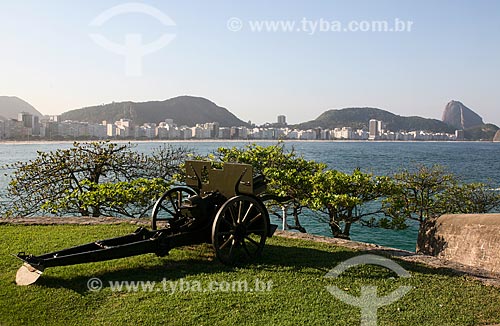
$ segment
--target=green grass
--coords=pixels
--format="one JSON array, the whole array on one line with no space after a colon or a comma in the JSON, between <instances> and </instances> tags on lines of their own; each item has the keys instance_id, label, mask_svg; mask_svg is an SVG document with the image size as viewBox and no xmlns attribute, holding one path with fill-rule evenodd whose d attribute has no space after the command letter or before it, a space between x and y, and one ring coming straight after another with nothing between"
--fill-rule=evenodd
<instances>
[{"instance_id":1,"label":"green grass","mask_svg":"<svg viewBox=\"0 0 500 326\"><path fill-rule=\"evenodd\" d=\"M377 285L380 296L388 294L404 284L415 287L403 298L378 310L378 325L482 325L500 323L500 290L445 271L426 268L420 265L398 262L413 275L409 279L398 278L394 273L380 267L366 266L351 268L336 279L328 279L323 276L338 263L360 253L331 245L273 237L269 239L262 258L254 264L238 268L227 267L216 261L210 244L172 250L169 256L161 258L151 254L105 262L49 268L35 284L26 287L16 286L13 280L21 262L8 255L20 251L38 254L61 249L79 244L132 232L136 227L128 225L73 226L0 226L0 267L3 272L0 277L0 325L153 325L157 324L180 325L265 325L269 324L284 325L360 325L360 310L336 299L324 287L334 285L352 295L360 295L361 285ZM272 281L272 290L260 292L212 292L178 291L174 293L164 292L161 284L162 280L195 285L197 281L205 288L211 281L224 282L246 280L252 288L254 280ZM158 284L153 291L113 292L108 281L149 281ZM105 285L101 292L88 291L87 282L90 277L99 277Z\"/></svg>"}]
</instances>

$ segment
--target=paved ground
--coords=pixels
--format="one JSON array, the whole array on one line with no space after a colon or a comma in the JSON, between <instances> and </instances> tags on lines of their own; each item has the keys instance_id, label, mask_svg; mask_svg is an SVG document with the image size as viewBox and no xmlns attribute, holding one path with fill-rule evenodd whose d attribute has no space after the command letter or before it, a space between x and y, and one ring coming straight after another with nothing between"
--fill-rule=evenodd
<instances>
[{"instance_id":1,"label":"paved ground","mask_svg":"<svg viewBox=\"0 0 500 326\"><path fill-rule=\"evenodd\" d=\"M460 275L465 275L469 277L480 281L487 285L491 285L496 287L500 287L500 274L495 274L484 270L431 256L416 254L412 252L372 244L332 238L295 232L283 231L276 231L276 235L288 238L301 239L327 243L352 249L368 252L374 254L379 254L400 259L405 261L421 263L432 268L444 268L449 269ZM40 225L74 224L87 225L112 224L128 223L146 227L150 225L150 219L130 219L106 217L93 218L91 217L36 217L32 218L0 218L0 225L5 224Z\"/></svg>"}]
</instances>

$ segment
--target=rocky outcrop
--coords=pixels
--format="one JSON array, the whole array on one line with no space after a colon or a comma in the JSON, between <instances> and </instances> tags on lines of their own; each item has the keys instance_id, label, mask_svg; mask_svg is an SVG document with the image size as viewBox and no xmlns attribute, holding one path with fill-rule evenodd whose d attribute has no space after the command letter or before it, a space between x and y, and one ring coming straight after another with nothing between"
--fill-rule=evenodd
<instances>
[{"instance_id":1,"label":"rocky outcrop","mask_svg":"<svg viewBox=\"0 0 500 326\"><path fill-rule=\"evenodd\" d=\"M480 116L460 102L451 100L446 106L442 117L442 121L458 129L466 129L482 125L484 124L483 120Z\"/></svg>"},{"instance_id":2,"label":"rocky outcrop","mask_svg":"<svg viewBox=\"0 0 500 326\"><path fill-rule=\"evenodd\" d=\"M500 142L500 130L498 130L495 135L493 139L494 142Z\"/></svg>"}]
</instances>

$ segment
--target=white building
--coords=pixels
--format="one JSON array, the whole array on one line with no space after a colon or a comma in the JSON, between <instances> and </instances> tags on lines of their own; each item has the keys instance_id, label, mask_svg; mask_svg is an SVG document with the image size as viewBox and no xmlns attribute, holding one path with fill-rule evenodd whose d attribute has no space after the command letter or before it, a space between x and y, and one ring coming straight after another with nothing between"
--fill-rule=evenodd
<instances>
[{"instance_id":1,"label":"white building","mask_svg":"<svg viewBox=\"0 0 500 326\"><path fill-rule=\"evenodd\" d=\"M350 127L343 127L341 131L341 138L344 139L348 140L353 138L352 135L352 128Z\"/></svg>"},{"instance_id":2,"label":"white building","mask_svg":"<svg viewBox=\"0 0 500 326\"><path fill-rule=\"evenodd\" d=\"M102 139L106 138L107 134L107 127L106 125L98 124L89 124L88 127L89 136L93 138Z\"/></svg>"},{"instance_id":3,"label":"white building","mask_svg":"<svg viewBox=\"0 0 500 326\"><path fill-rule=\"evenodd\" d=\"M332 136L331 137L331 133L332 133L330 129L323 129L322 131L321 129L320 135L320 139L323 140L330 140Z\"/></svg>"},{"instance_id":4,"label":"white building","mask_svg":"<svg viewBox=\"0 0 500 326\"><path fill-rule=\"evenodd\" d=\"M316 133L314 130L308 129L310 130L301 130L298 132L299 136L299 139L304 140L315 140L316 138Z\"/></svg>"},{"instance_id":5,"label":"white building","mask_svg":"<svg viewBox=\"0 0 500 326\"><path fill-rule=\"evenodd\" d=\"M106 126L107 132L107 136L110 137L116 137L117 133L116 129L118 128L113 124L107 124Z\"/></svg>"},{"instance_id":6,"label":"white building","mask_svg":"<svg viewBox=\"0 0 500 326\"><path fill-rule=\"evenodd\" d=\"M299 131L298 131L294 129L295 130L290 130L287 134L287 138L290 139L299 139Z\"/></svg>"},{"instance_id":7,"label":"white building","mask_svg":"<svg viewBox=\"0 0 500 326\"><path fill-rule=\"evenodd\" d=\"M192 129L187 127L188 126L182 126L180 129L180 139L184 139L185 140L193 138Z\"/></svg>"}]
</instances>

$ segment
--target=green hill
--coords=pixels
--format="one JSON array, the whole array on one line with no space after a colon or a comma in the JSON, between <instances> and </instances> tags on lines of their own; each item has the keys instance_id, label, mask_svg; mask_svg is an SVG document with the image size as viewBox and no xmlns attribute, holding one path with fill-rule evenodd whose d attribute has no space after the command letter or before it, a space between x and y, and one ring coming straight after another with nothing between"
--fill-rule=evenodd
<instances>
[{"instance_id":1,"label":"green hill","mask_svg":"<svg viewBox=\"0 0 500 326\"><path fill-rule=\"evenodd\" d=\"M419 117L414 116L410 117L399 116L387 111L375 108L365 107L361 108L354 108L334 109L326 111L314 120L297 125L299 128L304 129L316 128L317 127L334 129L332 128L351 127L357 129L363 129L368 130L369 119L373 119L382 120L386 125L388 130L395 131L406 131L421 130L433 132L454 132L456 129L439 120Z\"/></svg>"},{"instance_id":2,"label":"green hill","mask_svg":"<svg viewBox=\"0 0 500 326\"><path fill-rule=\"evenodd\" d=\"M83 108L66 112L61 115L63 120L86 121L96 123L100 123L104 120L112 122L122 119L132 119L135 124L141 124L149 122L154 123L158 123L167 119L173 119L175 124L193 126L198 123L219 122L221 126L225 127L236 126L246 126L248 125L226 109L218 106L214 103L204 98L188 96L180 96L163 101L133 102L115 102L108 104Z\"/></svg>"},{"instance_id":3,"label":"green hill","mask_svg":"<svg viewBox=\"0 0 500 326\"><path fill-rule=\"evenodd\" d=\"M476 126L465 130L465 139L470 140L488 140L486 141L494 140L494 138L496 134L499 129L499 127L493 124L484 124L482 125Z\"/></svg>"},{"instance_id":4,"label":"green hill","mask_svg":"<svg viewBox=\"0 0 500 326\"><path fill-rule=\"evenodd\" d=\"M0 120L5 119L17 119L19 113L24 112L41 117L43 115L39 111L35 109L32 105L21 99L17 97L13 96L0 96Z\"/></svg>"}]
</instances>

